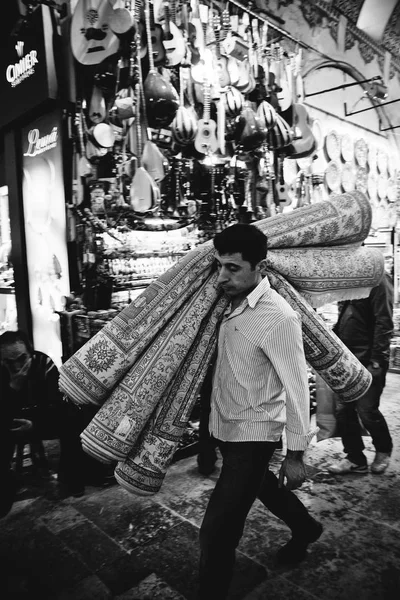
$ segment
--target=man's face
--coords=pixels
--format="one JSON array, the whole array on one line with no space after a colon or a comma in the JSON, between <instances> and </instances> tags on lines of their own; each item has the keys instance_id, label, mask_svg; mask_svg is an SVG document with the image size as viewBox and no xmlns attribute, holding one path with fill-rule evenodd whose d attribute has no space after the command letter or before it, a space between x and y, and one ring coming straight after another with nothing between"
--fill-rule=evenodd
<instances>
[{"instance_id":1,"label":"man's face","mask_svg":"<svg viewBox=\"0 0 400 600\"><path fill-rule=\"evenodd\" d=\"M3 365L7 367L8 371L12 374L20 371L30 357L30 354L24 342L20 341L17 341L12 344L2 346L1 356L1 360Z\"/></svg>"},{"instance_id":2,"label":"man's face","mask_svg":"<svg viewBox=\"0 0 400 600\"><path fill-rule=\"evenodd\" d=\"M217 283L229 297L241 296L245 297L261 282L261 276L259 268L260 262L254 269L248 261L243 260L241 253L237 253L220 255L216 251L215 256L219 273Z\"/></svg>"}]
</instances>

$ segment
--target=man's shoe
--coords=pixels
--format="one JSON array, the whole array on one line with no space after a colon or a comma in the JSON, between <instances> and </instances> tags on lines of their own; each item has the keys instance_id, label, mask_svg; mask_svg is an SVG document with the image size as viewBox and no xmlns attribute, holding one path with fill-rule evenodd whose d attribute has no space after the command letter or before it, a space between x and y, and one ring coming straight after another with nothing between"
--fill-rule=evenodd
<instances>
[{"instance_id":1,"label":"man's shoe","mask_svg":"<svg viewBox=\"0 0 400 600\"><path fill-rule=\"evenodd\" d=\"M276 558L276 562L279 566L290 565L294 565L304 560L307 554L307 548L309 544L314 542L319 539L323 532L323 528L322 524L314 520L313 527L309 529L306 535L292 537L287 544L278 550Z\"/></svg>"},{"instance_id":2,"label":"man's shoe","mask_svg":"<svg viewBox=\"0 0 400 600\"><path fill-rule=\"evenodd\" d=\"M329 472L335 474L346 474L351 473L360 474L364 474L368 473L368 467L366 464L362 465L359 465L350 461L349 459L345 458L327 467Z\"/></svg>"},{"instance_id":3,"label":"man's shoe","mask_svg":"<svg viewBox=\"0 0 400 600\"><path fill-rule=\"evenodd\" d=\"M390 458L390 453L376 452L376 454L373 462L371 466L371 472L377 474L383 473L388 467L389 466Z\"/></svg>"}]
</instances>

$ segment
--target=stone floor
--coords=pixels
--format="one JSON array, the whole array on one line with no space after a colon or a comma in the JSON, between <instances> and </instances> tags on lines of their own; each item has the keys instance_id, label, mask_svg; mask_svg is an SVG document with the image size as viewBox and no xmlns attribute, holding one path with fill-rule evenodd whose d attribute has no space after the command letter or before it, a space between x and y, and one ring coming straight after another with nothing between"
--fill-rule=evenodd
<instances>
[{"instance_id":1,"label":"stone floor","mask_svg":"<svg viewBox=\"0 0 400 600\"><path fill-rule=\"evenodd\" d=\"M89 487L82 498L64 497L54 477L42 478L26 466L21 476L21 487L11 512L0 521L0 566L3 570L1 596L5 600L23 600L34 597L43 600L195 600L196 594L199 525L219 470L209 477L199 476L194 456L172 464L160 492L152 498L142 498L131 495L116 484L102 488ZM400 376L390 372L382 403L382 410L388 421L395 444L391 465L384 475L328 475L326 465L341 454L341 443L337 438L313 443L307 453L309 479L297 493L325 528L323 536L310 547L307 558L300 566L290 569L275 568L273 560L276 549L289 538L288 530L257 501L251 510L237 556L236 572L228 600L370 600L398 600L400 595ZM365 439L369 461L374 457L370 437ZM273 467L276 471L282 456L277 454ZM54 453L54 447L47 447L48 454Z\"/></svg>"}]
</instances>

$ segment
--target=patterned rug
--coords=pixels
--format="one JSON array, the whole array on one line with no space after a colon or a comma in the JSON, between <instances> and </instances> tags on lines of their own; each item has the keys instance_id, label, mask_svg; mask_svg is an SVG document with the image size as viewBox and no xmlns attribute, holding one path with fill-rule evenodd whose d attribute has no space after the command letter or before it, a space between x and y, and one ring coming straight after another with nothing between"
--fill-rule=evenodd
<instances>
[{"instance_id":1,"label":"patterned rug","mask_svg":"<svg viewBox=\"0 0 400 600\"><path fill-rule=\"evenodd\" d=\"M189 418L216 344L216 329L229 300L217 289L212 242L206 242L190 252L154 282L137 298L72 356L60 369L60 389L75 404L92 403L99 406L98 412L81 436L85 451L103 462L117 462L115 473L117 481L129 491L141 494L152 494L158 491ZM314 309L330 301L366 296L382 276L385 264L379 250L360 246L370 230L371 208L367 197L360 192L354 192L254 223L268 236L268 266L266 273L272 285L301 315L306 360L344 401L353 401L362 395L370 385L371 375L327 327Z\"/></svg>"}]
</instances>

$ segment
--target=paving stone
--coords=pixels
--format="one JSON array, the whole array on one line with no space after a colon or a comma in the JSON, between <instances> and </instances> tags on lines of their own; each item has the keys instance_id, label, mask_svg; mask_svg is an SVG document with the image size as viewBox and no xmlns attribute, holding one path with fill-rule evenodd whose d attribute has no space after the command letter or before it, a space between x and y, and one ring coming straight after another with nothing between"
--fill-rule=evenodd
<instances>
[{"instance_id":1,"label":"paving stone","mask_svg":"<svg viewBox=\"0 0 400 600\"><path fill-rule=\"evenodd\" d=\"M88 576L90 572L77 555L73 552L56 536L41 525L31 525L14 538L13 543L9 545L5 563L10 566L5 571L6 586L12 587L16 575L21 581L25 582L25 586L32 596L43 598L52 598L56 592L74 584ZM1 565L4 565L3 556Z\"/></svg>"},{"instance_id":2,"label":"paving stone","mask_svg":"<svg viewBox=\"0 0 400 600\"><path fill-rule=\"evenodd\" d=\"M33 476L33 471L21 476L21 487L11 512L0 521L0 564L5 574L0 581L0 597L9 600L27 600L37 596L41 600L132 600L137 599L165 600L194 600L196 596L199 554L198 532L208 501L219 474L221 462L219 457L215 472L207 477L198 474L196 457L189 457L171 466L159 493L151 497L142 497L131 494L117 485L102 489L89 487L82 498L64 497L55 481ZM319 540L310 546L305 560L296 568L277 568L274 563L275 552L291 537L288 528L256 501L250 511L237 554L237 565L228 600L383 600L398 600L400 593L400 416L398 400L399 376L389 373L381 409L387 418L394 442L394 449L389 469L384 475L335 476L328 473L327 465L337 457L343 457L342 443L338 438L312 443L306 454L308 480L296 493L316 518L324 524L325 531ZM368 462L372 462L375 453L370 437L364 437ZM278 472L285 450L274 453L271 469ZM57 448L53 448L55 465Z\"/></svg>"},{"instance_id":3,"label":"paving stone","mask_svg":"<svg viewBox=\"0 0 400 600\"><path fill-rule=\"evenodd\" d=\"M115 600L186 600L183 596L174 590L160 578L153 573L141 581L139 585L123 594L116 597Z\"/></svg>"},{"instance_id":4,"label":"paving stone","mask_svg":"<svg viewBox=\"0 0 400 600\"><path fill-rule=\"evenodd\" d=\"M50 511L40 518L40 520L52 533L57 534L63 531L63 530L71 528L83 523L86 521L86 517L83 515L73 506L63 504Z\"/></svg>"},{"instance_id":5,"label":"paving stone","mask_svg":"<svg viewBox=\"0 0 400 600\"><path fill-rule=\"evenodd\" d=\"M124 555L125 553L119 544L91 522L87 521L68 529L64 529L60 532L59 537L65 544L79 556L83 563L87 565L93 571L101 568L107 564L113 562L118 558Z\"/></svg>"},{"instance_id":6,"label":"paving stone","mask_svg":"<svg viewBox=\"0 0 400 600\"><path fill-rule=\"evenodd\" d=\"M319 598L313 594L306 591L300 588L296 585L279 576L269 578L263 582L248 594L247 594L243 600L265 600L269 599L278 600L323 600L323 597Z\"/></svg>"},{"instance_id":7,"label":"paving stone","mask_svg":"<svg viewBox=\"0 0 400 600\"><path fill-rule=\"evenodd\" d=\"M153 538L173 527L181 522L181 517L166 507L162 506L150 498L142 498L129 493L119 487L110 489L94 496L80 501L78 506L80 512L119 543L127 550L131 550L147 542Z\"/></svg>"},{"instance_id":8,"label":"paving stone","mask_svg":"<svg viewBox=\"0 0 400 600\"><path fill-rule=\"evenodd\" d=\"M74 586L70 588L63 590L55 596L53 600L109 600L113 597L110 591L96 575L92 575L87 577Z\"/></svg>"},{"instance_id":9,"label":"paving stone","mask_svg":"<svg viewBox=\"0 0 400 600\"><path fill-rule=\"evenodd\" d=\"M124 555L98 569L96 573L113 594L121 594L130 589L151 574L152 569L138 561L134 552Z\"/></svg>"}]
</instances>

